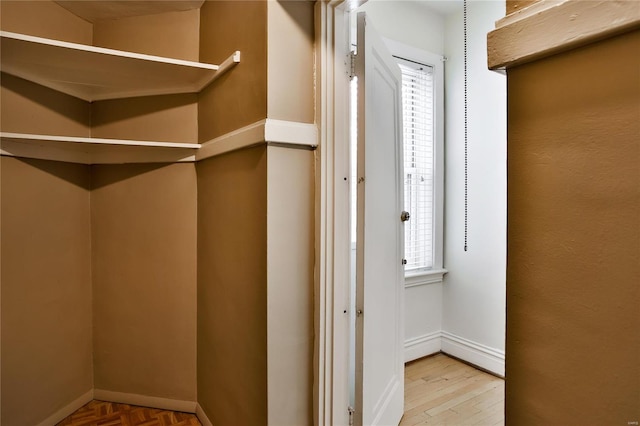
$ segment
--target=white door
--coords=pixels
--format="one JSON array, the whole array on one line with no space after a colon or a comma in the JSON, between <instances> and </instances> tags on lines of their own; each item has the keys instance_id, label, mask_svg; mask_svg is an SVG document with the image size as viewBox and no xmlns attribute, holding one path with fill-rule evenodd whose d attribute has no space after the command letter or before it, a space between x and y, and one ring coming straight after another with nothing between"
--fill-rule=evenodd
<instances>
[{"instance_id":1,"label":"white door","mask_svg":"<svg viewBox=\"0 0 640 426\"><path fill-rule=\"evenodd\" d=\"M403 314L403 226L400 218L402 206L402 154L401 77L399 68L364 13L358 13L356 71L358 82L357 229L356 292L356 390L355 423L365 425L398 425L403 413L404 385L403 343L404 339Z\"/></svg>"}]
</instances>

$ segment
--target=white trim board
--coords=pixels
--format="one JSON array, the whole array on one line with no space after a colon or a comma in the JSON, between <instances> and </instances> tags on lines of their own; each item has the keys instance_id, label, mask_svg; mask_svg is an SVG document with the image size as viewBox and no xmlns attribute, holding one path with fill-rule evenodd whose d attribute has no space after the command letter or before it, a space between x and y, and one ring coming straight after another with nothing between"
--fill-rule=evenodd
<instances>
[{"instance_id":1,"label":"white trim board","mask_svg":"<svg viewBox=\"0 0 640 426\"><path fill-rule=\"evenodd\" d=\"M317 147L318 132L315 124L303 123L281 120L265 119L233 131L202 144L152 141L146 141L67 136L30 134L0 132L0 155L85 164L161 163L194 162L233 151L261 144L272 145L281 147L313 150Z\"/></svg>"},{"instance_id":2,"label":"white trim board","mask_svg":"<svg viewBox=\"0 0 640 426\"><path fill-rule=\"evenodd\" d=\"M269 119L264 119L203 143L201 148L197 151L195 159L198 161L237 150L261 144L275 144L286 147L315 149L318 144L318 132L315 124Z\"/></svg>"},{"instance_id":3,"label":"white trim board","mask_svg":"<svg viewBox=\"0 0 640 426\"><path fill-rule=\"evenodd\" d=\"M404 362L406 363L421 358L440 352L441 352L441 341L442 333L439 331L436 332L428 333L424 335L405 340L404 345Z\"/></svg>"},{"instance_id":4,"label":"white trim board","mask_svg":"<svg viewBox=\"0 0 640 426\"><path fill-rule=\"evenodd\" d=\"M459 358L472 364L487 370L501 377L505 375L505 352L498 350L455 335L446 331L442 331L441 344L441 349L443 353Z\"/></svg>"},{"instance_id":5,"label":"white trim board","mask_svg":"<svg viewBox=\"0 0 640 426\"><path fill-rule=\"evenodd\" d=\"M200 144L186 143L145 141L65 136L0 132L0 155L9 156L59 161L83 164L157 163L158 162L191 162L195 160L195 155Z\"/></svg>"},{"instance_id":6,"label":"white trim board","mask_svg":"<svg viewBox=\"0 0 640 426\"><path fill-rule=\"evenodd\" d=\"M110 391L106 390L94 389L93 394L95 399L100 400L148 407L174 411L178 411L192 413L196 413L197 403L193 401L178 400L151 396L128 393Z\"/></svg>"},{"instance_id":7,"label":"white trim board","mask_svg":"<svg viewBox=\"0 0 640 426\"><path fill-rule=\"evenodd\" d=\"M500 20L496 24L496 29L487 35L488 64L490 69L507 68L536 60L640 27L640 9L636 1L614 0L594 0L590 1L558 0L554 1L540 1Z\"/></svg>"},{"instance_id":8,"label":"white trim board","mask_svg":"<svg viewBox=\"0 0 640 426\"><path fill-rule=\"evenodd\" d=\"M46 418L46 419L36 425L39 426L53 426L55 425L64 419L89 402L94 399L94 393L93 388L73 401Z\"/></svg>"}]
</instances>

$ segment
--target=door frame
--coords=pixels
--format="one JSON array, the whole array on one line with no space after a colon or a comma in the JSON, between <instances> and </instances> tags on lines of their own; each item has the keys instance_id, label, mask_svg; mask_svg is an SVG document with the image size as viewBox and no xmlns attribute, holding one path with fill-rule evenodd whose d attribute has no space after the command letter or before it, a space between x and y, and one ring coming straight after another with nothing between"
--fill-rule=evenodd
<instances>
[{"instance_id":1,"label":"door frame","mask_svg":"<svg viewBox=\"0 0 640 426\"><path fill-rule=\"evenodd\" d=\"M315 425L348 425L350 419L348 370L349 362L349 322L350 254L351 250L350 233L350 172L349 119L350 93L349 84L351 71L350 46L350 13L367 0L318 0L315 5L316 115L316 124L318 128L318 148L316 152L316 203L314 313L314 379L313 400Z\"/></svg>"}]
</instances>

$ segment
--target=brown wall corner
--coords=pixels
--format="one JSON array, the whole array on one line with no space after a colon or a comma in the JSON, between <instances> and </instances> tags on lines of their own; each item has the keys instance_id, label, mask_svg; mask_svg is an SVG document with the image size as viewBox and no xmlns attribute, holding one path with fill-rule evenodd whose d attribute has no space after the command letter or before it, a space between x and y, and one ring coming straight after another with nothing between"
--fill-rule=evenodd
<instances>
[{"instance_id":1,"label":"brown wall corner","mask_svg":"<svg viewBox=\"0 0 640 426\"><path fill-rule=\"evenodd\" d=\"M1 349L2 391L1 424L6 425L30 425L39 424L51 415L91 390L93 386L92 351L90 204L89 184L90 174L88 166L40 160L26 160L2 156L0 165L1 199L0 222L2 263L0 282L2 287L1 325L2 344Z\"/></svg>"},{"instance_id":2,"label":"brown wall corner","mask_svg":"<svg viewBox=\"0 0 640 426\"><path fill-rule=\"evenodd\" d=\"M200 12L198 8L185 11L171 12L114 19L99 20L94 23L93 40L94 45L102 47L192 61L199 61Z\"/></svg>"},{"instance_id":3,"label":"brown wall corner","mask_svg":"<svg viewBox=\"0 0 640 426\"><path fill-rule=\"evenodd\" d=\"M54 2L49 0L35 1L20 1L2 0L0 4L0 26L2 30L58 40L90 45L92 44L92 24L78 17Z\"/></svg>"},{"instance_id":4,"label":"brown wall corner","mask_svg":"<svg viewBox=\"0 0 640 426\"><path fill-rule=\"evenodd\" d=\"M92 188L91 197L94 346L95 389L137 394L187 401L196 401L196 296L197 238L196 177L194 163L140 165L139 164L92 166Z\"/></svg>"},{"instance_id":5,"label":"brown wall corner","mask_svg":"<svg viewBox=\"0 0 640 426\"><path fill-rule=\"evenodd\" d=\"M309 1L272 1L268 3L268 73L267 114L270 119L274 119L308 123L313 123L315 119L314 98L314 3Z\"/></svg>"},{"instance_id":6,"label":"brown wall corner","mask_svg":"<svg viewBox=\"0 0 640 426\"><path fill-rule=\"evenodd\" d=\"M267 1L221 1L207 0L201 8L200 41L200 62L219 64L237 50L241 51L241 62L217 79L199 95L198 115L199 129L199 141L204 142L266 118L267 114Z\"/></svg>"},{"instance_id":7,"label":"brown wall corner","mask_svg":"<svg viewBox=\"0 0 640 426\"><path fill-rule=\"evenodd\" d=\"M266 146L261 145L197 162L198 195L198 401L213 424L267 425L267 161Z\"/></svg>"}]
</instances>

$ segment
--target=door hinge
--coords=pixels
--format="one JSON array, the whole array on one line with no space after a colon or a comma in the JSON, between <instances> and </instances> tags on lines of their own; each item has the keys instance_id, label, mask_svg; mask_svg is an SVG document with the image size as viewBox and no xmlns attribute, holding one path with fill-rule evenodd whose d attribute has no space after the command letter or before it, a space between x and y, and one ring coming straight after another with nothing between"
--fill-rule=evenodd
<instances>
[{"instance_id":1,"label":"door hinge","mask_svg":"<svg viewBox=\"0 0 640 426\"><path fill-rule=\"evenodd\" d=\"M355 411L353 407L349 406L348 405L349 422L349 426L353 426L354 422L353 416Z\"/></svg>"},{"instance_id":2,"label":"door hinge","mask_svg":"<svg viewBox=\"0 0 640 426\"><path fill-rule=\"evenodd\" d=\"M350 64L349 71L349 76L351 80L355 77L356 73L355 68L356 70L356 55L354 51L351 51L349 55L349 66Z\"/></svg>"}]
</instances>

